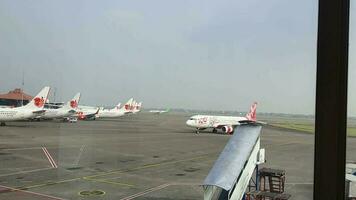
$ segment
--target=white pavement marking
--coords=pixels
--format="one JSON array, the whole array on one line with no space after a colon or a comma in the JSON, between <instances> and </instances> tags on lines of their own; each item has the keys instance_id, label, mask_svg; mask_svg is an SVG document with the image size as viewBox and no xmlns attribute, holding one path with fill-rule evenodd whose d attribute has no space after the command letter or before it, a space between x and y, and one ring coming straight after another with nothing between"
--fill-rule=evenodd
<instances>
[{"instance_id":1,"label":"white pavement marking","mask_svg":"<svg viewBox=\"0 0 356 200\"><path fill-rule=\"evenodd\" d=\"M27 191L23 190L10 187L1 185L0 186L1 187L8 189L12 191L16 191L26 193L35 195L45 197L52 199L61 200L67 200L65 199L53 196L48 195L35 192Z\"/></svg>"},{"instance_id":2,"label":"white pavement marking","mask_svg":"<svg viewBox=\"0 0 356 200\"><path fill-rule=\"evenodd\" d=\"M171 185L169 182L168 184L164 184L153 188L148 189L139 193L135 194L132 195L121 199L122 200L130 200L144 195L152 192L160 190L167 187Z\"/></svg>"},{"instance_id":3,"label":"white pavement marking","mask_svg":"<svg viewBox=\"0 0 356 200\"><path fill-rule=\"evenodd\" d=\"M54 160L46 148L47 147L42 147L42 149L50 163L53 168L58 168L58 167Z\"/></svg>"},{"instance_id":4,"label":"white pavement marking","mask_svg":"<svg viewBox=\"0 0 356 200\"><path fill-rule=\"evenodd\" d=\"M41 147L28 147L26 148L14 148L10 149L12 148L6 149L1 149L1 151L5 150L3 151L9 151L24 150L30 150L41 149Z\"/></svg>"},{"instance_id":5,"label":"white pavement marking","mask_svg":"<svg viewBox=\"0 0 356 200\"><path fill-rule=\"evenodd\" d=\"M1 174L0 177L10 176L14 175L23 174L35 172L48 170L53 169L52 167L50 168L46 168L36 169L32 170L22 171L11 173L5 174Z\"/></svg>"}]
</instances>

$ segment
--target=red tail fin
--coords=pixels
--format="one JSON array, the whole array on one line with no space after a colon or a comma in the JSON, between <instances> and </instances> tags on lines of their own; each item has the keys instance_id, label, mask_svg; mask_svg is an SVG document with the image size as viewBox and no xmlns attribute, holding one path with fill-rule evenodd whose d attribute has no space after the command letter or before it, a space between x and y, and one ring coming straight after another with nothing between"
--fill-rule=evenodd
<instances>
[{"instance_id":1,"label":"red tail fin","mask_svg":"<svg viewBox=\"0 0 356 200\"><path fill-rule=\"evenodd\" d=\"M257 102L255 102L251 105L249 113L246 114L246 118L249 120L254 121L256 121L256 116Z\"/></svg>"}]
</instances>

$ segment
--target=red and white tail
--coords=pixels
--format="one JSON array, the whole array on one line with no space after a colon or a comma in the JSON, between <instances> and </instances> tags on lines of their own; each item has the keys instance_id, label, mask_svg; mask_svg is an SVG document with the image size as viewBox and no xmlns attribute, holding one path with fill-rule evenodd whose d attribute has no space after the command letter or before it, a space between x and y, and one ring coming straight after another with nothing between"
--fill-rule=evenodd
<instances>
[{"instance_id":1,"label":"red and white tail","mask_svg":"<svg viewBox=\"0 0 356 200\"><path fill-rule=\"evenodd\" d=\"M126 104L125 102L125 105L123 107L124 111L128 112L131 111L133 102L133 98L131 98L131 100L130 98Z\"/></svg>"},{"instance_id":2,"label":"red and white tail","mask_svg":"<svg viewBox=\"0 0 356 200\"><path fill-rule=\"evenodd\" d=\"M78 93L72 98L74 99L72 99L67 103L67 107L71 107L69 108L74 109L78 108L79 101L80 99L80 95L82 94Z\"/></svg>"},{"instance_id":3,"label":"red and white tail","mask_svg":"<svg viewBox=\"0 0 356 200\"><path fill-rule=\"evenodd\" d=\"M254 102L251 106L249 111L250 112L246 114L246 118L251 121L256 121L256 116L257 102Z\"/></svg>"},{"instance_id":4,"label":"red and white tail","mask_svg":"<svg viewBox=\"0 0 356 200\"><path fill-rule=\"evenodd\" d=\"M134 100L131 107L131 111L135 111L136 109L137 102Z\"/></svg>"},{"instance_id":5,"label":"red and white tail","mask_svg":"<svg viewBox=\"0 0 356 200\"><path fill-rule=\"evenodd\" d=\"M24 108L35 109L43 109L45 103L46 103L50 89L50 87L46 86L48 87L44 87L27 105L23 106Z\"/></svg>"}]
</instances>

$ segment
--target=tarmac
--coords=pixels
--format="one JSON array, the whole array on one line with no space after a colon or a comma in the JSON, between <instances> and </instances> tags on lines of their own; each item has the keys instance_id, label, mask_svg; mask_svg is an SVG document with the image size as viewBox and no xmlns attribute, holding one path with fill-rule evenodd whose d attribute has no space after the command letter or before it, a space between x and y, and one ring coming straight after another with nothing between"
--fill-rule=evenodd
<instances>
[{"instance_id":1,"label":"tarmac","mask_svg":"<svg viewBox=\"0 0 356 200\"><path fill-rule=\"evenodd\" d=\"M61 200L66 199L101 199L105 200L118 199L126 200L135 199L182 199L203 199L203 189L201 185L218 156L231 136L203 131L198 135L194 133L194 129L187 127L184 122L192 115L188 113L175 113L153 114L143 112L116 119L106 119L91 121L79 121L75 123L65 123L57 121L33 122L13 122L4 127L0 127L0 199L46 200L53 199ZM266 155L267 163L263 166L286 170L286 193L291 194L293 199L312 199L313 187L313 169L314 135L266 126L262 128L261 141L261 146L266 149ZM348 160L356 161L356 138L348 138Z\"/></svg>"}]
</instances>

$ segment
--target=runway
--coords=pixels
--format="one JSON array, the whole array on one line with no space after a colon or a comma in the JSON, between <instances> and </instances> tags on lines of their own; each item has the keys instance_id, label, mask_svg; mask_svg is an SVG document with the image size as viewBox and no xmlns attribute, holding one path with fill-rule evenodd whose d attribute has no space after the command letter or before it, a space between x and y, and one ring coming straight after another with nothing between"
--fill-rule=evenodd
<instances>
[{"instance_id":1,"label":"runway","mask_svg":"<svg viewBox=\"0 0 356 200\"><path fill-rule=\"evenodd\" d=\"M191 114L187 113L167 113L159 115L147 113L141 113L112 120L78 121L78 123L63 123L54 121L42 122L21 122L7 123L8 126L0 127L0 199L121 199L125 200L134 199L203 199L202 183L219 154L224 147L230 136L201 131L199 135L195 134L193 129L186 126L185 122ZM292 199L312 199L313 179L313 157L314 135L265 126L262 130L261 144L266 150L267 167L285 169L287 173L286 192L292 195ZM348 160L356 160L356 154L350 154L356 151L356 138L349 138Z\"/></svg>"}]
</instances>

